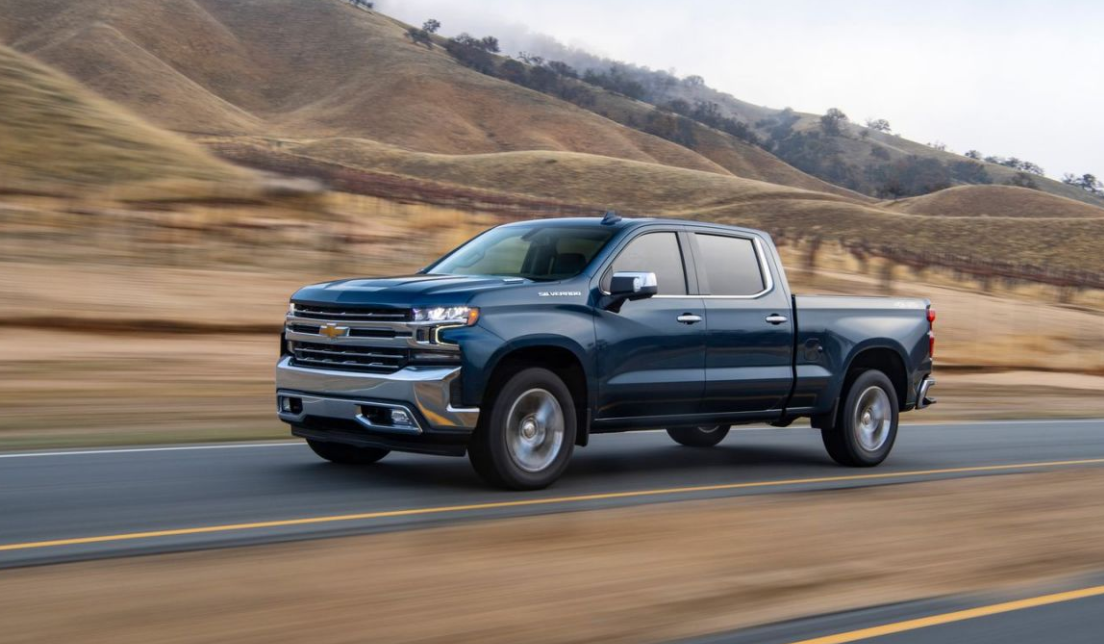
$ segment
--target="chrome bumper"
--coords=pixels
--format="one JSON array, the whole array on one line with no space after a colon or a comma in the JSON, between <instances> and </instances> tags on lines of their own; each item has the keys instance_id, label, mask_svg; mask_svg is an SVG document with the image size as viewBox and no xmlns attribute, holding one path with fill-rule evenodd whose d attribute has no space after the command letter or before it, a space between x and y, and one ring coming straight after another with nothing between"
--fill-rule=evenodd
<instances>
[{"instance_id":1,"label":"chrome bumper","mask_svg":"<svg viewBox=\"0 0 1104 644\"><path fill-rule=\"evenodd\" d=\"M426 429L459 432L472 431L478 422L479 408L454 407L450 400L450 385L460 374L460 367L426 367L408 366L391 374L375 374L302 368L291 365L291 357L287 356L280 359L276 369L277 396L298 398L302 408L294 413L277 407L279 419L292 424L302 423L307 417L328 418L353 421L370 430L406 434L420 434ZM364 406L414 411L415 427L397 427L373 423L363 412Z\"/></svg>"},{"instance_id":2,"label":"chrome bumper","mask_svg":"<svg viewBox=\"0 0 1104 644\"><path fill-rule=\"evenodd\" d=\"M923 409L938 401L931 399L928 395L930 388L936 384L936 380L930 376L924 378L918 390L916 409Z\"/></svg>"}]
</instances>

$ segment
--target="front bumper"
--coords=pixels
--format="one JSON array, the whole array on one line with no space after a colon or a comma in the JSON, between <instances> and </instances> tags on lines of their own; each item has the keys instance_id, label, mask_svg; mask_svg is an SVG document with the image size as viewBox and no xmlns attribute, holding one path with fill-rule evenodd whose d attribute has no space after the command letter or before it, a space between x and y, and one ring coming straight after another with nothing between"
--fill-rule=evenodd
<instances>
[{"instance_id":1,"label":"front bumper","mask_svg":"<svg viewBox=\"0 0 1104 644\"><path fill-rule=\"evenodd\" d=\"M460 367L408 366L390 374L377 374L295 367L290 356L283 356L277 365L276 378L279 418L296 428L295 434L302 435L299 429L314 428L319 431L340 430L342 437L377 437L394 441L408 440L430 442L435 435L453 438L468 437L478 423L479 408L454 407L451 403L452 382L460 377ZM403 410L413 421L399 426L380 421L380 412ZM351 440L340 440L335 432L332 439L341 442L356 442ZM294 405L285 404L285 400L294 400Z\"/></svg>"}]
</instances>

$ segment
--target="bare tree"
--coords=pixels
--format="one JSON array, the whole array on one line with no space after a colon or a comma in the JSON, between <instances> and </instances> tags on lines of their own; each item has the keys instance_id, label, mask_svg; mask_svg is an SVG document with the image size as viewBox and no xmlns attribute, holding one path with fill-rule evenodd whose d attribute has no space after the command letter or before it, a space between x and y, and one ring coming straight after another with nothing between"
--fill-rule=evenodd
<instances>
[{"instance_id":1,"label":"bare tree","mask_svg":"<svg viewBox=\"0 0 1104 644\"><path fill-rule=\"evenodd\" d=\"M1063 177L1062 182L1080 188L1095 195L1104 196L1104 185L1092 173L1086 173L1080 176L1077 176L1071 173L1066 173Z\"/></svg>"},{"instance_id":2,"label":"bare tree","mask_svg":"<svg viewBox=\"0 0 1104 644\"><path fill-rule=\"evenodd\" d=\"M408 28L406 35L411 39L414 44L424 44L428 49L433 49L433 43L432 34L436 33L441 27L441 23L435 19L430 19L425 22L421 28L412 27Z\"/></svg>"},{"instance_id":3,"label":"bare tree","mask_svg":"<svg viewBox=\"0 0 1104 644\"><path fill-rule=\"evenodd\" d=\"M1026 172L1022 171L1018 172L1011 178L1006 181L1006 185L1009 185L1039 190L1039 186L1032 175Z\"/></svg>"},{"instance_id":4,"label":"bare tree","mask_svg":"<svg viewBox=\"0 0 1104 644\"><path fill-rule=\"evenodd\" d=\"M865 123L867 128L875 131L888 133L891 132L891 127L889 122L884 119L878 119L868 118Z\"/></svg>"},{"instance_id":5,"label":"bare tree","mask_svg":"<svg viewBox=\"0 0 1104 644\"><path fill-rule=\"evenodd\" d=\"M849 122L847 115L838 108L830 108L820 119L820 128L827 136L841 136L843 133L843 129Z\"/></svg>"}]
</instances>

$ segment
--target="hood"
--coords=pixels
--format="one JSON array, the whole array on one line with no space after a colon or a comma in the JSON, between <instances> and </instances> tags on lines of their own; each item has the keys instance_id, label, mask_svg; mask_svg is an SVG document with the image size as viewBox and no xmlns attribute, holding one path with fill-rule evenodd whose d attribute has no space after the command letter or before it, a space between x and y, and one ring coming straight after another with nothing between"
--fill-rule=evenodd
<instances>
[{"instance_id":1,"label":"hood","mask_svg":"<svg viewBox=\"0 0 1104 644\"><path fill-rule=\"evenodd\" d=\"M301 289L293 295L292 300L296 302L359 304L377 304L399 306L463 305L475 294L494 289L531 284L532 282L524 279L483 276L415 274L404 276L364 279L360 278L348 279L311 285Z\"/></svg>"}]
</instances>

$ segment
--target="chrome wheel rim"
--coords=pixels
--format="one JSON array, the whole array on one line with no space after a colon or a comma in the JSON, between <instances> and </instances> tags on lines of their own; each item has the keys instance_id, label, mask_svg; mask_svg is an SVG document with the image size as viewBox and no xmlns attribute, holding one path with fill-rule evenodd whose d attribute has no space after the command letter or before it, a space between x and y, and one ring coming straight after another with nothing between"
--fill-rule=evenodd
<instances>
[{"instance_id":1,"label":"chrome wheel rim","mask_svg":"<svg viewBox=\"0 0 1104 644\"><path fill-rule=\"evenodd\" d=\"M712 434L720 429L719 424L714 426L701 426L697 427L698 431L705 434Z\"/></svg>"},{"instance_id":2,"label":"chrome wheel rim","mask_svg":"<svg viewBox=\"0 0 1104 644\"><path fill-rule=\"evenodd\" d=\"M889 437L892 423L892 412L888 395L881 387L871 386L864 390L858 397L853 422L860 446L865 450L872 452L879 450L885 443Z\"/></svg>"},{"instance_id":3,"label":"chrome wheel rim","mask_svg":"<svg viewBox=\"0 0 1104 644\"><path fill-rule=\"evenodd\" d=\"M565 424L563 411L559 402L553 394L544 389L534 388L522 393L514 402L507 415L507 438L508 450L512 459L518 467L528 472L539 472L550 466L559 454L563 445Z\"/></svg>"}]
</instances>

